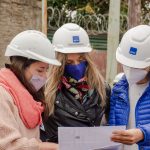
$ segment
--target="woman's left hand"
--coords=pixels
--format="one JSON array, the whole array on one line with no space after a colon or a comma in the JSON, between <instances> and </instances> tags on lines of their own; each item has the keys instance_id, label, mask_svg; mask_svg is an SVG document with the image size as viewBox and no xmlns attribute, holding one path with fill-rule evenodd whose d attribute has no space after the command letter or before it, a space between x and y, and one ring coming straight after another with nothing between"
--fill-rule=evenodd
<instances>
[{"instance_id":1,"label":"woman's left hand","mask_svg":"<svg viewBox=\"0 0 150 150\"><path fill-rule=\"evenodd\" d=\"M139 129L129 129L127 130L117 130L112 133L113 134L111 138L112 141L121 143L129 145L134 144L140 141L141 140L145 139L144 138L143 132Z\"/></svg>"}]
</instances>

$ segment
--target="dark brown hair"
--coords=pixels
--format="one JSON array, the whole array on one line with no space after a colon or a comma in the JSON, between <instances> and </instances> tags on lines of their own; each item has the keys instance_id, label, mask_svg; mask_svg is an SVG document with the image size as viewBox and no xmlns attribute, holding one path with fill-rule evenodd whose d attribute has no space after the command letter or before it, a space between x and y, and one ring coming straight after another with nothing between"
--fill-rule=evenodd
<instances>
[{"instance_id":1,"label":"dark brown hair","mask_svg":"<svg viewBox=\"0 0 150 150\"><path fill-rule=\"evenodd\" d=\"M31 83L28 82L25 77L25 71L27 68L28 67L32 64L36 62L37 62L37 60L29 59L24 57L18 56L11 56L10 59L10 64L5 64L6 68L12 69L11 70L17 77L24 86L33 97L36 101L38 101L42 102L43 105L45 100L44 93L44 88L42 88L38 91L35 91L35 90Z\"/></svg>"},{"instance_id":2,"label":"dark brown hair","mask_svg":"<svg viewBox=\"0 0 150 150\"><path fill-rule=\"evenodd\" d=\"M150 71L149 71L146 77L148 82L149 80L150 82Z\"/></svg>"}]
</instances>

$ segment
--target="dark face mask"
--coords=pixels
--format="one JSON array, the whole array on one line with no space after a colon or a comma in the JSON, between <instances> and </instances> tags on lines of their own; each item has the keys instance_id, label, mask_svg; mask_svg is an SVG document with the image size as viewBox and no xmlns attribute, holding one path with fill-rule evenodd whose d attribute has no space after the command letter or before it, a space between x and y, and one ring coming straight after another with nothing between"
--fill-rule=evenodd
<instances>
[{"instance_id":1,"label":"dark face mask","mask_svg":"<svg viewBox=\"0 0 150 150\"><path fill-rule=\"evenodd\" d=\"M69 76L77 80L79 80L85 76L85 72L87 67L87 61L82 61L80 64L76 65L65 65L65 75L68 76Z\"/></svg>"}]
</instances>

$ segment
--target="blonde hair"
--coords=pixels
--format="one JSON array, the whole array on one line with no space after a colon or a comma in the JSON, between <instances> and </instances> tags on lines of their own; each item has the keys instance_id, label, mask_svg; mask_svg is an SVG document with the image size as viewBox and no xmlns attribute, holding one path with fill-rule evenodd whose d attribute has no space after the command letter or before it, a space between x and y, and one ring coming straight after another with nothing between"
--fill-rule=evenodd
<instances>
[{"instance_id":1,"label":"blonde hair","mask_svg":"<svg viewBox=\"0 0 150 150\"><path fill-rule=\"evenodd\" d=\"M61 67L54 66L50 66L50 69L49 80L46 87L45 94L46 103L45 116L47 117L51 114L53 113L54 109L54 103L56 98L56 94L58 89L58 86L61 80L61 78L64 74L64 69L66 61L66 55L61 53L57 53L57 59L62 63ZM93 89L96 89L101 97L101 104L100 104L102 107L105 106L106 102L106 90L104 80L100 72L97 68L91 57L91 56L93 52L89 53L84 53L85 58L88 63L88 66L86 71L86 75L88 85Z\"/></svg>"}]
</instances>

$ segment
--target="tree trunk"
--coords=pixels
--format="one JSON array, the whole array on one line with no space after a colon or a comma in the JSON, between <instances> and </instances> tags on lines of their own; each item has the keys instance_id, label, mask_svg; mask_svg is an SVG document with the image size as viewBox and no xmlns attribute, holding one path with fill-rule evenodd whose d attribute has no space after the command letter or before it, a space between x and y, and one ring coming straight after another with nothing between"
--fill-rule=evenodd
<instances>
[{"instance_id":1,"label":"tree trunk","mask_svg":"<svg viewBox=\"0 0 150 150\"><path fill-rule=\"evenodd\" d=\"M141 23L141 0L128 0L128 16L129 20L128 25L128 29L129 29L138 25Z\"/></svg>"}]
</instances>

